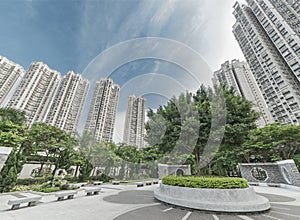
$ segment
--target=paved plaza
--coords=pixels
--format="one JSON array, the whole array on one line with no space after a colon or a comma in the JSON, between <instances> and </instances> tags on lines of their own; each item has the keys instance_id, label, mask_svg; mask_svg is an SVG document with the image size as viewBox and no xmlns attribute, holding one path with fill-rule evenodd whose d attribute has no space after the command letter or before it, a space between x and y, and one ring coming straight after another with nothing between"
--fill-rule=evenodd
<instances>
[{"instance_id":1,"label":"paved plaza","mask_svg":"<svg viewBox=\"0 0 300 220\"><path fill-rule=\"evenodd\" d=\"M18 220L58 220L62 219L79 220L113 220L151 220L194 220L198 219L209 220L262 220L266 219L275 220L293 220L300 219L300 192L280 188L270 187L254 187L255 191L269 199L272 207L270 211L258 214L235 214L213 213L185 209L165 204L154 199L153 195L153 191L158 185L147 186L138 188L134 185L114 185L106 184L101 186L103 192L98 195L90 196L86 196L84 190L80 189L77 195L72 199L61 201L57 201L54 194L50 194L38 193L43 196L41 202L32 207L22 207L16 210L11 210L7 202L11 198L29 196L33 194L28 192L24 193L20 192L4 194L0 196L0 220L9 220L13 219Z\"/></svg>"}]
</instances>

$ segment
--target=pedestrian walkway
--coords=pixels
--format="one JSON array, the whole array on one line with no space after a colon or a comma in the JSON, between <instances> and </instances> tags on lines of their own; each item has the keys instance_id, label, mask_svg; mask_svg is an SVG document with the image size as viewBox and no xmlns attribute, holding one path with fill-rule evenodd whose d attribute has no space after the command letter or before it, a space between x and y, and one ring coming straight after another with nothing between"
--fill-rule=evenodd
<instances>
[{"instance_id":1,"label":"pedestrian walkway","mask_svg":"<svg viewBox=\"0 0 300 220\"><path fill-rule=\"evenodd\" d=\"M55 198L54 193L49 194L37 193L42 196L42 201L35 206L17 209L18 210L10 210L10 206L7 203L9 199L19 197L33 195L37 192L17 192L4 194L0 195L0 220L41 220L61 220L83 220L110 220L114 219L119 220L151 220L155 219L168 220L187 220L200 219L223 220L229 219L246 220L262 220L266 219L287 220L293 220L300 219L300 192L285 189L268 187L254 187L256 192L269 198L272 206L270 212L256 215L241 215L200 212L196 210L187 210L161 203L153 198L153 190L159 185L154 185L142 187L138 187L135 185L116 185L106 184L101 186L103 193L93 196L86 196L85 191L80 189L74 199L59 201Z\"/></svg>"}]
</instances>

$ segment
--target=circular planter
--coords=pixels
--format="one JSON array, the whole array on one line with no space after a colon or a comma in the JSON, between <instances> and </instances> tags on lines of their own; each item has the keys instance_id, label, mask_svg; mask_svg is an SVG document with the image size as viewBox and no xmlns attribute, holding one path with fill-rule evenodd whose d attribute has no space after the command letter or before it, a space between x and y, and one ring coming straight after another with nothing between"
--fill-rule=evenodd
<instances>
[{"instance_id":1,"label":"circular planter","mask_svg":"<svg viewBox=\"0 0 300 220\"><path fill-rule=\"evenodd\" d=\"M264 197L260 196L256 194L252 187L245 188L239 189L215 189L193 188L165 185L161 183L159 188L154 191L154 197L159 200L163 202L179 206L184 207L201 210L223 212L239 212L243 213L248 212L261 212L270 209L270 204L268 199Z\"/></svg>"}]
</instances>

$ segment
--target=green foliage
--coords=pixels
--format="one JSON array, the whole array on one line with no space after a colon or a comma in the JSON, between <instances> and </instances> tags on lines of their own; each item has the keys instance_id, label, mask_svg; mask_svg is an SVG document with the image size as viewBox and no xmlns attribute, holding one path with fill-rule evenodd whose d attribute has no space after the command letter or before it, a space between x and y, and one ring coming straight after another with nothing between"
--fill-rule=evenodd
<instances>
[{"instance_id":1,"label":"green foliage","mask_svg":"<svg viewBox=\"0 0 300 220\"><path fill-rule=\"evenodd\" d=\"M212 89L201 85L195 94L190 93L182 94L178 97L172 97L165 106L160 106L156 112L150 109L147 114L149 119L145 127L147 132L145 140L151 145L158 147L159 153L167 155L172 152L171 158L168 159L172 163L182 163L182 156L186 154L185 160L190 160L190 152L194 157L194 163L189 162L195 169L196 174L201 175L204 171L208 174L221 173L220 169L225 173L229 170L235 169L236 164L241 160L241 156L236 154L236 150L241 148L242 144L247 140L249 132L256 127L255 122L259 114L252 110L253 104L243 97L236 95L234 90L222 86ZM224 161L218 160L217 156L223 157L226 155L230 161ZM223 130L225 130L224 137L223 137ZM221 139L221 146L218 145ZM176 152L173 151L176 145ZM225 120L226 118L226 124L224 128Z\"/></svg>"},{"instance_id":2,"label":"green foliage","mask_svg":"<svg viewBox=\"0 0 300 220\"><path fill-rule=\"evenodd\" d=\"M100 174L102 175L94 176L89 177L89 180L92 181L99 181L108 182L112 180L113 178L110 177L104 174Z\"/></svg>"},{"instance_id":3,"label":"green foliage","mask_svg":"<svg viewBox=\"0 0 300 220\"><path fill-rule=\"evenodd\" d=\"M17 185L10 191L26 191L30 190L30 186L26 185Z\"/></svg>"},{"instance_id":4,"label":"green foliage","mask_svg":"<svg viewBox=\"0 0 300 220\"><path fill-rule=\"evenodd\" d=\"M0 191L1 193L5 192L9 192L11 190L16 186L17 182L17 173L18 175L17 168L17 158L15 153L13 151L9 156L5 164L0 173Z\"/></svg>"},{"instance_id":5,"label":"green foliage","mask_svg":"<svg viewBox=\"0 0 300 220\"><path fill-rule=\"evenodd\" d=\"M80 168L80 173L79 178L78 178L80 182L83 181L84 181L88 180L91 174L92 169L93 171L93 166L90 162L89 160L85 160L85 162Z\"/></svg>"},{"instance_id":6,"label":"green foliage","mask_svg":"<svg viewBox=\"0 0 300 220\"><path fill-rule=\"evenodd\" d=\"M30 187L32 188L29 188L33 191L48 193L52 192L56 192L61 190L60 186L58 186L52 187L51 183L44 183L40 185L35 185Z\"/></svg>"},{"instance_id":7,"label":"green foliage","mask_svg":"<svg viewBox=\"0 0 300 220\"><path fill-rule=\"evenodd\" d=\"M259 128L252 131L249 136L249 140L243 144L243 150L238 153L243 156L247 162L269 162L288 159L292 159L299 152L300 148L300 125L282 125L279 123L274 123L261 128Z\"/></svg>"},{"instance_id":8,"label":"green foliage","mask_svg":"<svg viewBox=\"0 0 300 220\"><path fill-rule=\"evenodd\" d=\"M195 188L207 188L224 189L245 188L249 187L248 186L248 181L242 178L220 177L209 177L181 176L175 176L169 175L171 176L166 176L162 178L162 183L166 185Z\"/></svg>"},{"instance_id":9,"label":"green foliage","mask_svg":"<svg viewBox=\"0 0 300 220\"><path fill-rule=\"evenodd\" d=\"M35 177L37 178L33 178L19 179L17 181L17 185L28 185L26 186L32 185L36 185L44 183L49 181L51 179L47 178L49 179L41 177Z\"/></svg>"},{"instance_id":10,"label":"green foliage","mask_svg":"<svg viewBox=\"0 0 300 220\"><path fill-rule=\"evenodd\" d=\"M300 154L295 154L297 155L294 155L293 159L299 171L300 169Z\"/></svg>"},{"instance_id":11,"label":"green foliage","mask_svg":"<svg viewBox=\"0 0 300 220\"><path fill-rule=\"evenodd\" d=\"M74 159L78 159L74 156L75 152L74 148L76 141L71 135L60 129L54 126L51 126L41 122L35 122L32 126L29 132L31 146L34 148L36 153L43 153L45 156L45 161L49 161L50 157L53 162L54 168L52 172L52 182L54 179L54 175L58 169L68 169L74 163Z\"/></svg>"},{"instance_id":12,"label":"green foliage","mask_svg":"<svg viewBox=\"0 0 300 220\"><path fill-rule=\"evenodd\" d=\"M8 108L0 108L0 122L10 121L11 122L14 124L19 125L24 125L26 121L26 119L25 112L11 108L7 107Z\"/></svg>"}]
</instances>

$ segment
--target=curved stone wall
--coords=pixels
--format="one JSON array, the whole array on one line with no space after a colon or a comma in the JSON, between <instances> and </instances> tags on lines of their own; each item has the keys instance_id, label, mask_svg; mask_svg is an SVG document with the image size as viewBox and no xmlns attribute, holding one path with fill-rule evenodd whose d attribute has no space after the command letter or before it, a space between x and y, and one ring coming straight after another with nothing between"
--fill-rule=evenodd
<instances>
[{"instance_id":1,"label":"curved stone wall","mask_svg":"<svg viewBox=\"0 0 300 220\"><path fill-rule=\"evenodd\" d=\"M173 186L165 185L161 183L159 188L154 191L154 197L160 201L179 206L184 207L201 210L211 211L228 212L258 212L265 211L270 209L270 204L268 199L264 197L260 196L256 194L252 187L241 189L214 189L192 188Z\"/></svg>"}]
</instances>

